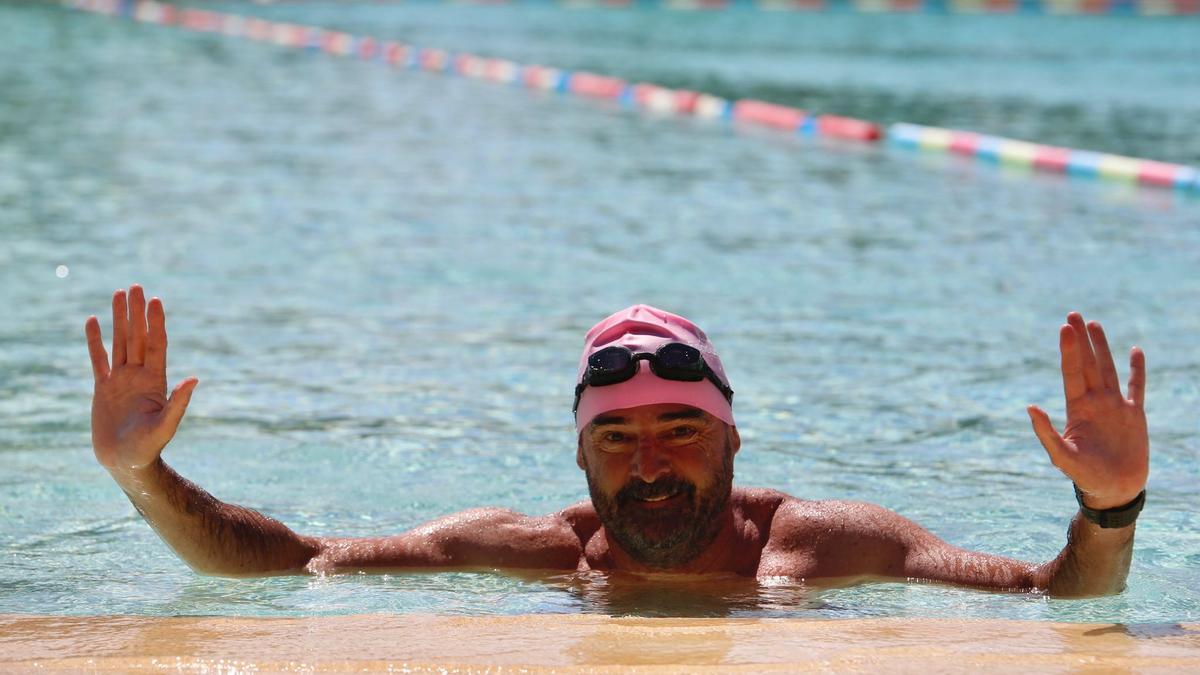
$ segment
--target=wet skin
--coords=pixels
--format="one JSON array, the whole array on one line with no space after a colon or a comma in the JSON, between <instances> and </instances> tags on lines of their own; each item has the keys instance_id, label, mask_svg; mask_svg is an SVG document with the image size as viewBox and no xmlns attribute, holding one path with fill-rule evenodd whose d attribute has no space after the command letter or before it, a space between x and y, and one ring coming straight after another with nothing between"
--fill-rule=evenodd
<instances>
[{"instance_id":1,"label":"wet skin","mask_svg":"<svg viewBox=\"0 0 1200 675\"><path fill-rule=\"evenodd\" d=\"M578 437L577 462L586 475L591 499L546 516L528 516L493 507L452 514L396 536L357 538L304 536L251 509L221 502L174 472L160 457L182 419L198 379L186 378L167 397L165 312L157 297L148 303L137 285L113 296L114 336L110 361L95 316L84 325L95 378L92 419L94 453L140 513L183 560L199 572L232 576L426 568L468 567L787 577L830 582L904 578L1004 590L1042 590L1061 597L1119 593L1128 574L1135 525L1106 530L1075 514L1064 550L1052 561L1036 564L955 548L894 512L868 503L802 500L771 489L733 489L733 460L741 445L737 429L695 408L669 403L611 411L595 419ZM1139 348L1131 351L1128 399L1122 394L1102 328L1073 312L1058 334L1068 420L1061 435L1039 407L1028 408L1034 430L1055 465L1079 485L1090 508L1103 509L1129 502L1144 488L1148 469L1148 438L1144 414L1145 360Z\"/></svg>"}]
</instances>

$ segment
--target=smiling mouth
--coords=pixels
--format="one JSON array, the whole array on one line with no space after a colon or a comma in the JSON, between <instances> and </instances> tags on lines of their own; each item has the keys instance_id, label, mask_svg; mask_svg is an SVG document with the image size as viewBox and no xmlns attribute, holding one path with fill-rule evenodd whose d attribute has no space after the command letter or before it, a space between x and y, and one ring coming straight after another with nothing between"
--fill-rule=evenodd
<instances>
[{"instance_id":1,"label":"smiling mouth","mask_svg":"<svg viewBox=\"0 0 1200 675\"><path fill-rule=\"evenodd\" d=\"M685 493L679 492L674 494L650 496L635 499L635 503L644 508L655 509L672 507L681 503L685 498Z\"/></svg>"}]
</instances>

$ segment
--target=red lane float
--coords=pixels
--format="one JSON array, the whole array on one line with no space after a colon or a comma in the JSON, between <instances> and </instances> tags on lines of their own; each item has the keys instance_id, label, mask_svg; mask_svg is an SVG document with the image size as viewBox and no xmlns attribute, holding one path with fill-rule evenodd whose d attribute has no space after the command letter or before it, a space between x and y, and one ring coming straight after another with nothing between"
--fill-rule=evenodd
<instances>
[{"instance_id":1,"label":"red lane float","mask_svg":"<svg viewBox=\"0 0 1200 675\"><path fill-rule=\"evenodd\" d=\"M572 93L594 98L609 99L618 99L628 86L626 81L618 78L600 75L588 72L576 72L571 74L567 89Z\"/></svg>"},{"instance_id":2,"label":"red lane float","mask_svg":"<svg viewBox=\"0 0 1200 675\"><path fill-rule=\"evenodd\" d=\"M1143 184L1164 187L1174 187L1177 182L1177 176L1183 168L1172 164L1151 160L1142 160L1137 173L1137 181Z\"/></svg>"},{"instance_id":3,"label":"red lane float","mask_svg":"<svg viewBox=\"0 0 1200 675\"><path fill-rule=\"evenodd\" d=\"M528 88L534 89L539 88L541 77L541 73L542 67L537 65L529 65L524 68L521 78L524 85Z\"/></svg>"},{"instance_id":4,"label":"red lane float","mask_svg":"<svg viewBox=\"0 0 1200 675\"><path fill-rule=\"evenodd\" d=\"M560 71L556 69L538 65L530 65L524 69L522 78L525 86L531 89L546 90L557 88L560 75Z\"/></svg>"},{"instance_id":5,"label":"red lane float","mask_svg":"<svg viewBox=\"0 0 1200 675\"><path fill-rule=\"evenodd\" d=\"M473 54L463 53L454 57L454 71L465 77L476 78L482 77L485 66L483 59Z\"/></svg>"},{"instance_id":6,"label":"red lane float","mask_svg":"<svg viewBox=\"0 0 1200 675\"><path fill-rule=\"evenodd\" d=\"M1045 171L1061 173L1066 173L1069 164L1071 152L1070 149L1053 146L1040 145L1035 148L1032 164L1035 168Z\"/></svg>"},{"instance_id":7,"label":"red lane float","mask_svg":"<svg viewBox=\"0 0 1200 675\"><path fill-rule=\"evenodd\" d=\"M804 110L753 99L741 99L734 104L732 116L735 121L771 127L795 132L806 118L807 114Z\"/></svg>"},{"instance_id":8,"label":"red lane float","mask_svg":"<svg viewBox=\"0 0 1200 675\"><path fill-rule=\"evenodd\" d=\"M979 144L980 135L972 132L958 132L951 135L948 147L949 151L957 154L968 155L975 155Z\"/></svg>"},{"instance_id":9,"label":"red lane float","mask_svg":"<svg viewBox=\"0 0 1200 675\"><path fill-rule=\"evenodd\" d=\"M696 114L697 104L701 94L698 92L687 90L676 90L674 93L674 103L675 111L681 114L692 115Z\"/></svg>"},{"instance_id":10,"label":"red lane float","mask_svg":"<svg viewBox=\"0 0 1200 675\"><path fill-rule=\"evenodd\" d=\"M360 39L358 46L358 57L364 60L372 60L378 55L379 51L378 43L373 37L364 37Z\"/></svg>"},{"instance_id":11,"label":"red lane float","mask_svg":"<svg viewBox=\"0 0 1200 675\"><path fill-rule=\"evenodd\" d=\"M874 142L882 138L882 130L880 126L874 123L858 119L834 115L822 115L817 118L816 129L819 135L850 140Z\"/></svg>"},{"instance_id":12,"label":"red lane float","mask_svg":"<svg viewBox=\"0 0 1200 675\"><path fill-rule=\"evenodd\" d=\"M444 50L428 48L422 48L418 54L419 64L422 69L429 71L444 71L449 61L449 54Z\"/></svg>"},{"instance_id":13,"label":"red lane float","mask_svg":"<svg viewBox=\"0 0 1200 675\"><path fill-rule=\"evenodd\" d=\"M347 33L327 30L321 33L320 48L326 53L338 56L346 56L350 54L353 43L353 36Z\"/></svg>"},{"instance_id":14,"label":"red lane float","mask_svg":"<svg viewBox=\"0 0 1200 675\"><path fill-rule=\"evenodd\" d=\"M387 63L393 66L402 66L407 62L408 56L408 47L400 42L390 41L384 43L383 49L384 51L384 58Z\"/></svg>"},{"instance_id":15,"label":"red lane float","mask_svg":"<svg viewBox=\"0 0 1200 675\"><path fill-rule=\"evenodd\" d=\"M217 30L220 24L219 16L213 12L189 8L181 11L180 25L187 29L202 32L212 32Z\"/></svg>"}]
</instances>

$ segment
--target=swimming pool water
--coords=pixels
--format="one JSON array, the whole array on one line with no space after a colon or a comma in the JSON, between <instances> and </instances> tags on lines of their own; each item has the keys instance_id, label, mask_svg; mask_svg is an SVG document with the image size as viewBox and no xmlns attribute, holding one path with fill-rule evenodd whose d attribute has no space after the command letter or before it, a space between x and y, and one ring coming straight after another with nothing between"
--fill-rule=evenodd
<instances>
[{"instance_id":1,"label":"swimming pool water","mask_svg":"<svg viewBox=\"0 0 1200 675\"><path fill-rule=\"evenodd\" d=\"M725 616L944 616L1128 622L1198 620L1200 541L1192 496L1198 477L1200 201L1167 193L1016 174L985 165L646 117L584 102L104 19L34 3L0 6L0 415L0 613L286 615L429 611L453 613L589 612ZM1055 330L1071 308L1105 322L1114 348L1140 344L1148 352L1152 474L1127 593L1082 602L894 583L814 592L795 583L647 584L595 575L543 577L474 573L227 580L194 576L154 535L92 458L87 430L91 380L81 328L88 313L105 317L110 292L137 281L167 302L171 381L196 373L202 381L166 461L222 499L258 508L306 534L387 535L463 507L491 504L542 514L587 497L574 457L569 401L582 332L609 311L643 301L694 317L717 343L734 384L743 447L736 464L738 484L772 486L806 498L865 499L896 509L957 545L1038 561L1058 553L1074 506L1070 485L1046 460L1023 411L1032 402L1063 418ZM1200 158L1192 128L1199 111L1194 20L568 12L552 8L218 3L215 7L569 67L788 102L879 119L941 124L1176 161Z\"/></svg>"}]
</instances>

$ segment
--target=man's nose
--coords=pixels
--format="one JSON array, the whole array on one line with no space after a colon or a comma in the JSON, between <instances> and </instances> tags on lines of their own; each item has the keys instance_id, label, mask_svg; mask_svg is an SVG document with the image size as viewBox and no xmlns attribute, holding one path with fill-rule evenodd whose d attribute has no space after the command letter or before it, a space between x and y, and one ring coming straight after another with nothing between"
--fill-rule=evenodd
<instances>
[{"instance_id":1,"label":"man's nose","mask_svg":"<svg viewBox=\"0 0 1200 675\"><path fill-rule=\"evenodd\" d=\"M652 483L658 478L668 474L670 470L666 454L659 446L655 438L644 436L639 437L637 448L634 455L631 467L634 476L647 483Z\"/></svg>"}]
</instances>

